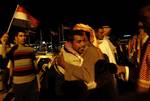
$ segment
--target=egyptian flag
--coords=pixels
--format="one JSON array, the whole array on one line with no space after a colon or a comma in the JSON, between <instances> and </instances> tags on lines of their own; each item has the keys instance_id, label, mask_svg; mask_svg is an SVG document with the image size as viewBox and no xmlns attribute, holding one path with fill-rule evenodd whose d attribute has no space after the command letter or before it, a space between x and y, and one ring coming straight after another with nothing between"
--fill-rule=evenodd
<instances>
[{"instance_id":1,"label":"egyptian flag","mask_svg":"<svg viewBox=\"0 0 150 101\"><path fill-rule=\"evenodd\" d=\"M34 28L38 27L39 23L39 20L38 20L31 15L25 8L19 5L16 10L14 14L14 16L13 20L12 25L25 28Z\"/></svg>"}]
</instances>

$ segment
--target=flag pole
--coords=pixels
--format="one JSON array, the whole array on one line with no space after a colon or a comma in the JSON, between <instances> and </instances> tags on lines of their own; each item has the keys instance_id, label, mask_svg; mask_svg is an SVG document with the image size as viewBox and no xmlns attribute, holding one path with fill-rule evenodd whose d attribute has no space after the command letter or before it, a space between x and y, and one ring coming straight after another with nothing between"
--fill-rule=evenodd
<instances>
[{"instance_id":1,"label":"flag pole","mask_svg":"<svg viewBox=\"0 0 150 101\"><path fill-rule=\"evenodd\" d=\"M12 18L10 22L6 33L9 33L10 28L12 24L16 11L18 9L19 5L18 3L17 6L15 10Z\"/></svg>"}]
</instances>

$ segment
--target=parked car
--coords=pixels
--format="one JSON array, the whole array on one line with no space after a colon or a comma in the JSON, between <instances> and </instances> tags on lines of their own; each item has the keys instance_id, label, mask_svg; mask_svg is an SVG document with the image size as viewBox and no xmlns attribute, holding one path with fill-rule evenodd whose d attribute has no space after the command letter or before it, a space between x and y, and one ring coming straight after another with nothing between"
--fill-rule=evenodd
<instances>
[{"instance_id":1,"label":"parked car","mask_svg":"<svg viewBox=\"0 0 150 101\"><path fill-rule=\"evenodd\" d=\"M54 53L41 52L37 52L36 55L37 63L38 67L40 70L45 68L42 67L44 66L42 65L50 65L54 59L55 55L54 57ZM50 68L50 67L49 66L49 68Z\"/></svg>"}]
</instances>

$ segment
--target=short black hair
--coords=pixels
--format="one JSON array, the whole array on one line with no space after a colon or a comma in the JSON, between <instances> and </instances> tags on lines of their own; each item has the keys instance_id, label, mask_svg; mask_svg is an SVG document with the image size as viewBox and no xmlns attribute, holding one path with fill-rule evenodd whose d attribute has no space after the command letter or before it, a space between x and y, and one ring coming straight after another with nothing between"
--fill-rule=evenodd
<instances>
[{"instance_id":1,"label":"short black hair","mask_svg":"<svg viewBox=\"0 0 150 101\"><path fill-rule=\"evenodd\" d=\"M101 26L96 26L94 30L96 31L94 32L98 32L99 29L103 29L103 27Z\"/></svg>"},{"instance_id":2,"label":"short black hair","mask_svg":"<svg viewBox=\"0 0 150 101\"><path fill-rule=\"evenodd\" d=\"M85 31L81 30L70 30L69 33L66 33L66 41L68 41L73 42L74 38L74 35L80 35L80 36L84 35Z\"/></svg>"},{"instance_id":3,"label":"short black hair","mask_svg":"<svg viewBox=\"0 0 150 101\"><path fill-rule=\"evenodd\" d=\"M15 31L14 36L17 36L19 32L22 32L27 33L27 30L23 28L16 28Z\"/></svg>"}]
</instances>

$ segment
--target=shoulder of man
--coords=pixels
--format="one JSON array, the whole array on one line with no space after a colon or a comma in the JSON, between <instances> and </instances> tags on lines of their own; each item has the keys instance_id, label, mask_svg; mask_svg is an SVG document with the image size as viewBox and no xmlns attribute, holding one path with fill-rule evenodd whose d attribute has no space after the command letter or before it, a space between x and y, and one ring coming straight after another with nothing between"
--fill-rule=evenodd
<instances>
[{"instance_id":1,"label":"shoulder of man","mask_svg":"<svg viewBox=\"0 0 150 101\"><path fill-rule=\"evenodd\" d=\"M18 47L18 45L13 45L10 50L10 52L15 51Z\"/></svg>"},{"instance_id":2,"label":"shoulder of man","mask_svg":"<svg viewBox=\"0 0 150 101\"><path fill-rule=\"evenodd\" d=\"M13 55L15 51L18 47L18 45L13 45L10 49L7 55L8 55L8 58L12 59Z\"/></svg>"},{"instance_id":3,"label":"shoulder of man","mask_svg":"<svg viewBox=\"0 0 150 101\"><path fill-rule=\"evenodd\" d=\"M87 48L87 52L94 54L99 54L97 55L103 56L103 54L100 49L94 46L95 45L91 45Z\"/></svg>"},{"instance_id":4,"label":"shoulder of man","mask_svg":"<svg viewBox=\"0 0 150 101\"><path fill-rule=\"evenodd\" d=\"M91 51L95 51L97 48L98 50L98 48L91 44L89 44L87 48L87 50Z\"/></svg>"}]
</instances>

